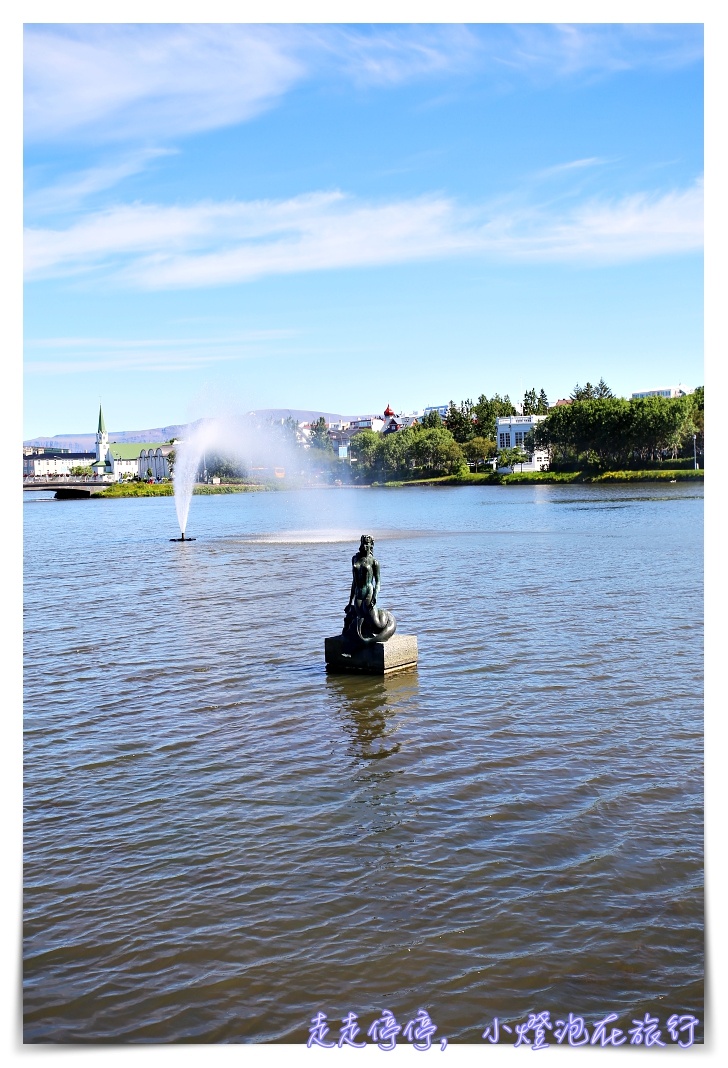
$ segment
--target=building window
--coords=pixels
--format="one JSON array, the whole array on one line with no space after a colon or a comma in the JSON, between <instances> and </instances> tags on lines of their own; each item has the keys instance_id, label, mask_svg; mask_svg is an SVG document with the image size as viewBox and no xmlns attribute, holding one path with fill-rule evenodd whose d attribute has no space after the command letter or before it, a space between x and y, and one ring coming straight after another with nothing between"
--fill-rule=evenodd
<instances>
[{"instance_id":1,"label":"building window","mask_svg":"<svg viewBox=\"0 0 728 1068\"><path fill-rule=\"evenodd\" d=\"M501 432L499 435L499 444L500 448L510 447L510 432Z\"/></svg>"},{"instance_id":2,"label":"building window","mask_svg":"<svg viewBox=\"0 0 728 1068\"><path fill-rule=\"evenodd\" d=\"M515 431L515 446L519 446L523 444L524 432Z\"/></svg>"}]
</instances>

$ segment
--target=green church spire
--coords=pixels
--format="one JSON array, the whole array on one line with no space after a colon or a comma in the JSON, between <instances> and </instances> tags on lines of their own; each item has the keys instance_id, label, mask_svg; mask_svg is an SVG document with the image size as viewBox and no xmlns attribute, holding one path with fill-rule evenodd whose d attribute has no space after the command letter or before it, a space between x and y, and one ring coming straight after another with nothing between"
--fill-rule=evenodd
<instances>
[{"instance_id":1,"label":"green church spire","mask_svg":"<svg viewBox=\"0 0 728 1068\"><path fill-rule=\"evenodd\" d=\"M100 406L99 410L98 433L106 433L106 429L103 415L101 405Z\"/></svg>"}]
</instances>

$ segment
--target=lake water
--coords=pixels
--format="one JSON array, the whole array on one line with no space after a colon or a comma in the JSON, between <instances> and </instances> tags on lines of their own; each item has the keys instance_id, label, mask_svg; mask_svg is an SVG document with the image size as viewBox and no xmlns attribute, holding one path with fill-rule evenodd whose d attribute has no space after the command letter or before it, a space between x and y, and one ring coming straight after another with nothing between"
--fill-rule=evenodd
<instances>
[{"instance_id":1,"label":"lake water","mask_svg":"<svg viewBox=\"0 0 728 1068\"><path fill-rule=\"evenodd\" d=\"M644 484L628 486L538 486L320 490L193 498L186 546L169 542L178 532L171 498L60 502L43 493L25 494L25 819L24 1034L29 1042L306 1042L312 1016L326 1012L334 1041L346 1013L356 1012L363 1033L386 1008L403 1024L424 1007L449 1041L478 1043L494 1016L513 1025L533 1012L583 1015L588 1025L614 1011L623 1030L648 1009L664 1023L672 1012L703 1017L702 624L702 486ZM418 671L389 678L326 676L323 639L340 631L351 579L350 561L363 532L372 533L383 576L380 602L419 643Z\"/></svg>"}]
</instances>

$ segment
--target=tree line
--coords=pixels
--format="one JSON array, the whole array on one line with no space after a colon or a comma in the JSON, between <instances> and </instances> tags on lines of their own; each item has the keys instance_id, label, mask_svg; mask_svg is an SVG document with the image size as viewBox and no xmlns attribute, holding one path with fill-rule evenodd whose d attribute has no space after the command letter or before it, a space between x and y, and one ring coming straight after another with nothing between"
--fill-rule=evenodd
<instances>
[{"instance_id":1,"label":"tree line","mask_svg":"<svg viewBox=\"0 0 728 1068\"><path fill-rule=\"evenodd\" d=\"M350 462L338 459L323 416L311 426L307 459L330 478L340 478L348 466L351 479L364 482L464 473L469 469L477 471L498 455L499 465L514 468L528 461L530 452L536 447L548 450L552 470L591 468L618 469L691 456L695 433L698 455L703 453L704 387L683 398L648 397L629 400L615 397L602 378L597 385L574 386L569 403L550 408L545 390L526 390L518 413L508 395L481 396L450 403L443 419L437 411L430 412L417 423L388 434L362 430L350 439ZM546 416L524 440L524 448L497 449L497 419L518 414L537 414ZM226 457L208 455L207 471L228 479L245 477L243 465ZM288 419L271 427L291 446L304 453L296 420Z\"/></svg>"},{"instance_id":2,"label":"tree line","mask_svg":"<svg viewBox=\"0 0 728 1068\"><path fill-rule=\"evenodd\" d=\"M612 396L585 398L551 409L546 419L538 424L533 433L533 445L549 450L552 469L583 468L621 469L692 456L694 434L697 454L703 455L704 405L704 388L699 386L692 395L676 398L653 396L627 400Z\"/></svg>"}]
</instances>

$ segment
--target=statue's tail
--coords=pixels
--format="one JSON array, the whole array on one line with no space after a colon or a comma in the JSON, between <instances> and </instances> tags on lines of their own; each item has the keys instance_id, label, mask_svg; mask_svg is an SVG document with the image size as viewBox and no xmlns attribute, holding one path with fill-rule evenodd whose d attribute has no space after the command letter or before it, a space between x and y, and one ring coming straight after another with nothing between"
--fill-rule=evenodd
<instances>
[{"instance_id":1,"label":"statue's tail","mask_svg":"<svg viewBox=\"0 0 728 1068\"><path fill-rule=\"evenodd\" d=\"M365 644L371 644L379 642L385 642L396 632L396 620L392 614L384 610L372 608L366 619L373 633L369 636L362 635L362 626L365 618L357 617L357 637Z\"/></svg>"}]
</instances>

